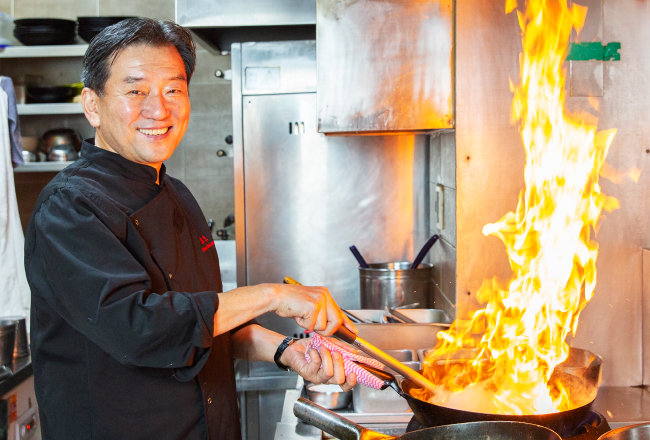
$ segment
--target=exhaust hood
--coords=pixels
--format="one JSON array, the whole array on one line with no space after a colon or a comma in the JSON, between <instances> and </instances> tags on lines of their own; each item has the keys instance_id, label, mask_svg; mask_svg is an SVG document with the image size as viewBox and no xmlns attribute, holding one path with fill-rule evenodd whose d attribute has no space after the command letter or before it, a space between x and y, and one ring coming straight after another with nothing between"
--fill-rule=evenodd
<instances>
[{"instance_id":1,"label":"exhaust hood","mask_svg":"<svg viewBox=\"0 0 650 440\"><path fill-rule=\"evenodd\" d=\"M306 40L313 40L317 37L315 31L316 17L316 0L250 0L243 2L239 0L176 0L175 9L175 22L190 29L211 48L220 51L229 51L232 42Z\"/></svg>"}]
</instances>

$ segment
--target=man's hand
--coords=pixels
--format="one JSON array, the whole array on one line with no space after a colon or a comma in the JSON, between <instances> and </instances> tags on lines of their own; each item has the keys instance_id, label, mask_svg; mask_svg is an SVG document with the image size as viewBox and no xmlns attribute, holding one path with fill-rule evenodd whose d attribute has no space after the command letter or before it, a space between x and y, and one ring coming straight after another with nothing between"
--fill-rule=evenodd
<instances>
[{"instance_id":1,"label":"man's hand","mask_svg":"<svg viewBox=\"0 0 650 440\"><path fill-rule=\"evenodd\" d=\"M356 383L356 377L354 373L350 373L346 378L343 361L341 354L337 352L331 352L326 348L321 346L318 350L309 347L310 362L307 362L305 355L309 345L309 339L301 339L290 345L284 352L280 358L280 362L295 371L307 381L318 384L322 383L333 384L339 384L344 391L352 389Z\"/></svg>"},{"instance_id":2,"label":"man's hand","mask_svg":"<svg viewBox=\"0 0 650 440\"><path fill-rule=\"evenodd\" d=\"M230 330L267 312L273 312L280 316L294 319L298 325L308 330L315 331L325 336L333 334L342 324L351 331L357 334L357 330L350 319L342 312L326 288L284 284L262 284L242 287L219 294L219 307L214 316L214 332L215 336Z\"/></svg>"},{"instance_id":3,"label":"man's hand","mask_svg":"<svg viewBox=\"0 0 650 440\"><path fill-rule=\"evenodd\" d=\"M289 284L273 285L275 292L273 306L275 312L278 316L293 318L297 324L306 329L315 331L326 336L333 334L339 326L343 325L355 333L357 331L352 322L341 310L335 302L330 293L325 287L314 287Z\"/></svg>"}]
</instances>

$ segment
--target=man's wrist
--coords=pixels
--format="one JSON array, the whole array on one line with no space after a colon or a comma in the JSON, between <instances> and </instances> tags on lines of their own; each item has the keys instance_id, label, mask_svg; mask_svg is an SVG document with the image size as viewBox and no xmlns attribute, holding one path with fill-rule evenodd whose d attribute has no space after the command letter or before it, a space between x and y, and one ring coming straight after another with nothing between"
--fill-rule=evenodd
<instances>
[{"instance_id":1,"label":"man's wrist","mask_svg":"<svg viewBox=\"0 0 650 440\"><path fill-rule=\"evenodd\" d=\"M290 345L294 343L297 339L290 337L286 337L279 345L276 350L274 357L274 361L279 368L286 371L291 371L291 368L283 364L280 360L284 352Z\"/></svg>"}]
</instances>

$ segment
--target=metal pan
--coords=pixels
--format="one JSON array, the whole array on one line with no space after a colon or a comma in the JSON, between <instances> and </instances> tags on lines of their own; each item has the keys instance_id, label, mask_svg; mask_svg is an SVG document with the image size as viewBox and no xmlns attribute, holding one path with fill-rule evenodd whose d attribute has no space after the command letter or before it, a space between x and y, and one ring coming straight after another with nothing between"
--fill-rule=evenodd
<instances>
[{"instance_id":1,"label":"metal pan","mask_svg":"<svg viewBox=\"0 0 650 440\"><path fill-rule=\"evenodd\" d=\"M387 436L363 427L302 397L294 405L294 413L299 419L324 431L342 440L377 440L381 439L418 440L461 440L465 439L482 440L560 440L561 438L558 434L547 428L529 423L506 421L490 421L455 424L427 428L396 436Z\"/></svg>"},{"instance_id":2,"label":"metal pan","mask_svg":"<svg viewBox=\"0 0 650 440\"><path fill-rule=\"evenodd\" d=\"M570 410L546 414L512 415L481 413L446 407L418 399L410 394L410 390L419 387L408 379L398 381L391 374L359 364L384 381L384 388L391 387L406 400L416 419L423 426L430 427L449 424L483 421L508 421L528 423L544 426L564 437L570 437L576 430L588 418L593 401L596 397L598 385L600 381L600 368L602 361L599 357L588 351L575 348L571 348L569 359L555 369L554 376L569 389L570 395L584 395L581 405Z\"/></svg>"}]
</instances>

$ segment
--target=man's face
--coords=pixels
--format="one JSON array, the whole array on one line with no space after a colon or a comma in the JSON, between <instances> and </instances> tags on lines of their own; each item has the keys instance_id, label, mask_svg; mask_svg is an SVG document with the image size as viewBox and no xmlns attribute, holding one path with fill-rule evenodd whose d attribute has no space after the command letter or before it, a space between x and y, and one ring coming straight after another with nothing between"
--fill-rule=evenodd
<instances>
[{"instance_id":1,"label":"man's face","mask_svg":"<svg viewBox=\"0 0 650 440\"><path fill-rule=\"evenodd\" d=\"M115 59L110 68L110 75L106 83L104 96L100 97L88 89L87 93L96 103L96 112L92 114L86 113L92 126L96 128L96 144L101 148L115 152L134 162L150 165L158 169L161 163L171 156L184 135L189 121L190 107L187 80L183 61L175 47L171 46L156 47L139 44L124 48Z\"/></svg>"}]
</instances>

